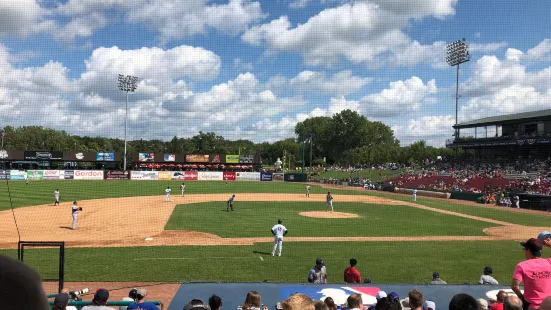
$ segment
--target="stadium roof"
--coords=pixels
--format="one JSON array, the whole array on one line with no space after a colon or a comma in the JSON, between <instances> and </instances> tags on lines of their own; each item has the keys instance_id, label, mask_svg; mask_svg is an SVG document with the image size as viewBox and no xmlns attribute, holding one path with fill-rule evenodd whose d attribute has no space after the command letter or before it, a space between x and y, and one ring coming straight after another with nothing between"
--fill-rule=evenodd
<instances>
[{"instance_id":1,"label":"stadium roof","mask_svg":"<svg viewBox=\"0 0 551 310\"><path fill-rule=\"evenodd\" d=\"M510 123L518 123L521 119L522 121L533 120L540 120L543 118L551 118L551 109L535 111L512 114L497 116L483 118L466 122L461 123L452 127L457 128L470 128L479 126L490 125L496 125Z\"/></svg>"}]
</instances>

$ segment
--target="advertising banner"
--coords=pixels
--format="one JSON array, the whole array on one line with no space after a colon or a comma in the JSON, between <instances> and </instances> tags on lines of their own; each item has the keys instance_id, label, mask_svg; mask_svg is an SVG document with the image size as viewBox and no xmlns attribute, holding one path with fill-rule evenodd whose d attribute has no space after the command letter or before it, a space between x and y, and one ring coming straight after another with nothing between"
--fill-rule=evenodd
<instances>
[{"instance_id":1,"label":"advertising banner","mask_svg":"<svg viewBox=\"0 0 551 310\"><path fill-rule=\"evenodd\" d=\"M226 163L239 163L240 155L226 155Z\"/></svg>"},{"instance_id":2,"label":"advertising banner","mask_svg":"<svg viewBox=\"0 0 551 310\"><path fill-rule=\"evenodd\" d=\"M260 181L260 172L236 172L236 180L241 181Z\"/></svg>"},{"instance_id":3,"label":"advertising banner","mask_svg":"<svg viewBox=\"0 0 551 310\"><path fill-rule=\"evenodd\" d=\"M172 172L168 171L159 171L158 174L158 180L171 180L172 178Z\"/></svg>"},{"instance_id":4,"label":"advertising banner","mask_svg":"<svg viewBox=\"0 0 551 310\"><path fill-rule=\"evenodd\" d=\"M128 180L130 176L128 171L107 171L106 175L106 179L109 180Z\"/></svg>"},{"instance_id":5,"label":"advertising banner","mask_svg":"<svg viewBox=\"0 0 551 310\"><path fill-rule=\"evenodd\" d=\"M199 171L198 174L198 180L201 181L212 181L214 180L219 181L223 180L223 172L215 171Z\"/></svg>"},{"instance_id":6,"label":"advertising banner","mask_svg":"<svg viewBox=\"0 0 551 310\"><path fill-rule=\"evenodd\" d=\"M97 156L97 152L87 152L73 151L71 152L63 152L63 160L68 161L74 162L83 161L91 162L96 161Z\"/></svg>"},{"instance_id":7,"label":"advertising banner","mask_svg":"<svg viewBox=\"0 0 551 310\"><path fill-rule=\"evenodd\" d=\"M187 156L186 154L185 160L186 162L195 163L208 163L209 161L209 155L202 155L192 154L188 154Z\"/></svg>"},{"instance_id":8,"label":"advertising banner","mask_svg":"<svg viewBox=\"0 0 551 310\"><path fill-rule=\"evenodd\" d=\"M254 161L254 155L240 155L239 162L242 163L253 163Z\"/></svg>"},{"instance_id":9,"label":"advertising banner","mask_svg":"<svg viewBox=\"0 0 551 310\"><path fill-rule=\"evenodd\" d=\"M46 180L56 180L63 179L64 173L64 171L62 170L44 170L43 173L43 179Z\"/></svg>"},{"instance_id":10,"label":"advertising banner","mask_svg":"<svg viewBox=\"0 0 551 310\"><path fill-rule=\"evenodd\" d=\"M225 162L226 157L223 155L214 154L216 155L210 155L210 162L213 163L225 163Z\"/></svg>"},{"instance_id":11,"label":"advertising banner","mask_svg":"<svg viewBox=\"0 0 551 310\"><path fill-rule=\"evenodd\" d=\"M18 151L4 150L0 150L0 159L11 160L24 160L24 151Z\"/></svg>"},{"instance_id":12,"label":"advertising banner","mask_svg":"<svg viewBox=\"0 0 551 310\"><path fill-rule=\"evenodd\" d=\"M176 159L176 155L174 154L164 154L164 157L163 158L165 162L174 162Z\"/></svg>"},{"instance_id":13,"label":"advertising banner","mask_svg":"<svg viewBox=\"0 0 551 310\"><path fill-rule=\"evenodd\" d=\"M273 179L273 174L270 172L261 172L260 177L260 181L272 181Z\"/></svg>"},{"instance_id":14,"label":"advertising banner","mask_svg":"<svg viewBox=\"0 0 551 310\"><path fill-rule=\"evenodd\" d=\"M25 172L27 171L17 170L10 170L10 180L24 180L27 173Z\"/></svg>"},{"instance_id":15,"label":"advertising banner","mask_svg":"<svg viewBox=\"0 0 551 310\"><path fill-rule=\"evenodd\" d=\"M43 170L28 170L27 173L27 178L30 180L42 180L43 178Z\"/></svg>"},{"instance_id":16,"label":"advertising banner","mask_svg":"<svg viewBox=\"0 0 551 310\"><path fill-rule=\"evenodd\" d=\"M53 151L52 152L46 151L24 151L24 159L27 160L63 160L63 152Z\"/></svg>"},{"instance_id":17,"label":"advertising banner","mask_svg":"<svg viewBox=\"0 0 551 310\"><path fill-rule=\"evenodd\" d=\"M114 161L115 159L115 154L112 152L97 152L96 155L96 161Z\"/></svg>"},{"instance_id":18,"label":"advertising banner","mask_svg":"<svg viewBox=\"0 0 551 310\"><path fill-rule=\"evenodd\" d=\"M236 179L236 172L223 172L223 179L229 181L235 181Z\"/></svg>"},{"instance_id":19,"label":"advertising banner","mask_svg":"<svg viewBox=\"0 0 551 310\"><path fill-rule=\"evenodd\" d=\"M153 153L139 153L138 156L138 161L143 162L153 162L155 159L155 154Z\"/></svg>"},{"instance_id":20,"label":"advertising banner","mask_svg":"<svg viewBox=\"0 0 551 310\"><path fill-rule=\"evenodd\" d=\"M64 173L63 179L68 180L74 179L74 171L72 170L65 170Z\"/></svg>"},{"instance_id":21,"label":"advertising banner","mask_svg":"<svg viewBox=\"0 0 551 310\"><path fill-rule=\"evenodd\" d=\"M10 178L10 170L0 170L0 180L9 180Z\"/></svg>"},{"instance_id":22,"label":"advertising banner","mask_svg":"<svg viewBox=\"0 0 551 310\"><path fill-rule=\"evenodd\" d=\"M274 181L283 182L284 180L284 173L273 173L272 176L272 180Z\"/></svg>"},{"instance_id":23,"label":"advertising banner","mask_svg":"<svg viewBox=\"0 0 551 310\"><path fill-rule=\"evenodd\" d=\"M131 175L130 179L133 180L157 180L158 178L158 172L156 171L131 171Z\"/></svg>"},{"instance_id":24,"label":"advertising banner","mask_svg":"<svg viewBox=\"0 0 551 310\"><path fill-rule=\"evenodd\" d=\"M104 178L104 171L100 170L75 170L74 173L74 179L79 180L103 180Z\"/></svg>"},{"instance_id":25,"label":"advertising banner","mask_svg":"<svg viewBox=\"0 0 551 310\"><path fill-rule=\"evenodd\" d=\"M179 171L177 172L172 172L172 180L180 180L193 181L197 181L198 179L198 172L196 171Z\"/></svg>"}]
</instances>

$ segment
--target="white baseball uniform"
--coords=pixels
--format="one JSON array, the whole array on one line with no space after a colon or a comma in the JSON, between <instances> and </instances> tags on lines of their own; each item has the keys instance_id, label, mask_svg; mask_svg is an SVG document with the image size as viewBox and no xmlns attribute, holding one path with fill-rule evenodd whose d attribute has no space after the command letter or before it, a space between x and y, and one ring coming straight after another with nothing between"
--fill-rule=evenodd
<instances>
[{"instance_id":1,"label":"white baseball uniform","mask_svg":"<svg viewBox=\"0 0 551 310\"><path fill-rule=\"evenodd\" d=\"M183 184L180 186L181 190L181 196L184 197L185 191L185 185Z\"/></svg>"},{"instance_id":2,"label":"white baseball uniform","mask_svg":"<svg viewBox=\"0 0 551 310\"><path fill-rule=\"evenodd\" d=\"M417 201L416 200L417 189L414 189L413 192L412 197L413 201Z\"/></svg>"},{"instance_id":3,"label":"white baseball uniform","mask_svg":"<svg viewBox=\"0 0 551 310\"><path fill-rule=\"evenodd\" d=\"M169 188L168 187L165 191L166 195L165 197L165 201L168 201L166 202L170 201L170 197L171 189Z\"/></svg>"},{"instance_id":4,"label":"white baseball uniform","mask_svg":"<svg viewBox=\"0 0 551 310\"><path fill-rule=\"evenodd\" d=\"M273 226L272 231L275 235L274 236L274 244L272 254L273 257L275 254L276 249L279 245L279 251L278 256L281 256L282 248L282 244L285 232L287 231L286 227L281 224L275 224L277 225Z\"/></svg>"},{"instance_id":5,"label":"white baseball uniform","mask_svg":"<svg viewBox=\"0 0 551 310\"><path fill-rule=\"evenodd\" d=\"M78 206L75 204L73 204L72 207L72 229L75 230L76 230L76 225L78 217Z\"/></svg>"},{"instance_id":6,"label":"white baseball uniform","mask_svg":"<svg viewBox=\"0 0 551 310\"><path fill-rule=\"evenodd\" d=\"M55 204L59 204L59 199L60 193L57 189L56 191L54 191Z\"/></svg>"},{"instance_id":7,"label":"white baseball uniform","mask_svg":"<svg viewBox=\"0 0 551 310\"><path fill-rule=\"evenodd\" d=\"M308 184L308 186L306 186L306 196L309 197L311 188Z\"/></svg>"},{"instance_id":8,"label":"white baseball uniform","mask_svg":"<svg viewBox=\"0 0 551 310\"><path fill-rule=\"evenodd\" d=\"M333 211L333 207L332 202L333 198L332 195L328 194L326 198L327 204L327 210Z\"/></svg>"}]
</instances>

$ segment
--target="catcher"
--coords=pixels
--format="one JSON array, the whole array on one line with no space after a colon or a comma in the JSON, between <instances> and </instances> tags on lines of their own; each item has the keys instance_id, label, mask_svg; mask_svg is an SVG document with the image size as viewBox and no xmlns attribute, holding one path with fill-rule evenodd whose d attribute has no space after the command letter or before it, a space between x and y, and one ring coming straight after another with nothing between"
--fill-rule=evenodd
<instances>
[{"instance_id":1,"label":"catcher","mask_svg":"<svg viewBox=\"0 0 551 310\"><path fill-rule=\"evenodd\" d=\"M76 230L76 225L78 217L78 212L83 210L82 207L78 207L77 205L77 201L74 201L72 207L72 219L73 217L72 226L72 230Z\"/></svg>"}]
</instances>

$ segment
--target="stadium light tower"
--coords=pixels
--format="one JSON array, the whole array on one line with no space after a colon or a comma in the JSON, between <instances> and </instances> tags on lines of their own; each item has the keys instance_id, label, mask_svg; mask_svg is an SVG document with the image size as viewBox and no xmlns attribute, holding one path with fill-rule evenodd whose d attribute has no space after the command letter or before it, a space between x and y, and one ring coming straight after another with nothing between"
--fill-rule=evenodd
<instances>
[{"instance_id":1,"label":"stadium light tower","mask_svg":"<svg viewBox=\"0 0 551 310\"><path fill-rule=\"evenodd\" d=\"M459 69L459 65L466 62L470 60L471 56L468 50L468 45L464 37L462 40L458 40L447 45L447 52L446 61L451 67L456 66L456 97L455 95L456 106L455 125L459 124L458 123L458 105L459 95L458 91ZM454 136L458 139L458 130L456 129Z\"/></svg>"},{"instance_id":2,"label":"stadium light tower","mask_svg":"<svg viewBox=\"0 0 551 310\"><path fill-rule=\"evenodd\" d=\"M119 74L118 77L118 87L121 91L125 91L126 93L125 119L124 138L124 171L127 167L127 123L128 101L128 92L134 92L137 88L138 77L128 75L126 76Z\"/></svg>"}]
</instances>

